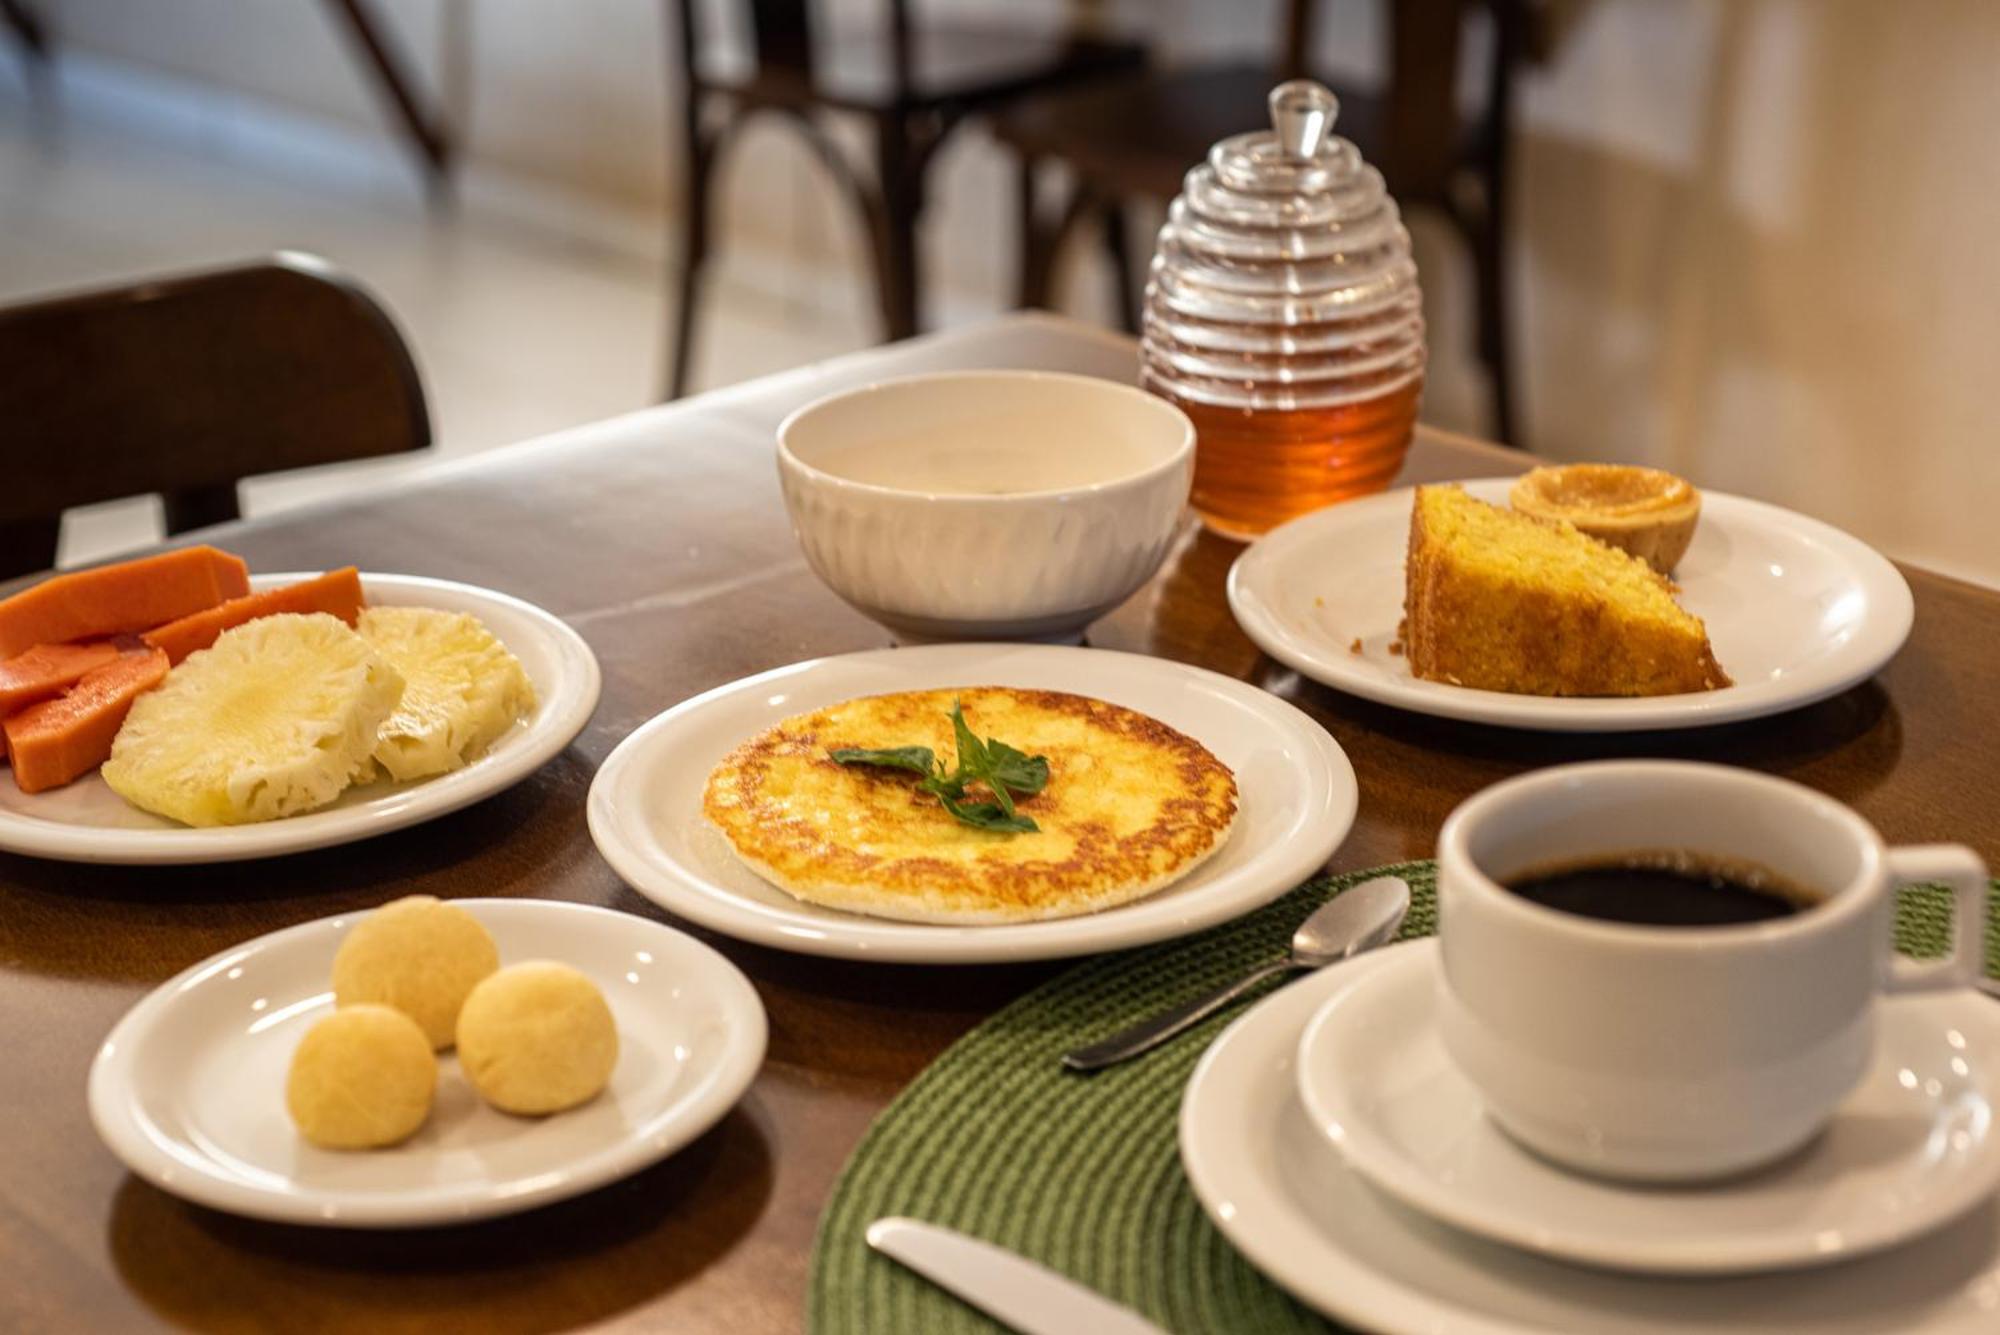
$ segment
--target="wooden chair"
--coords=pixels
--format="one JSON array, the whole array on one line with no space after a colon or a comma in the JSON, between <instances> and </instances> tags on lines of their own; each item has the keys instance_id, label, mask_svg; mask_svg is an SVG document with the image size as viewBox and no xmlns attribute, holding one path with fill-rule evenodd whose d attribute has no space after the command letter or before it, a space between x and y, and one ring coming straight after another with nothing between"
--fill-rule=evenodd
<instances>
[{"instance_id":1,"label":"wooden chair","mask_svg":"<svg viewBox=\"0 0 2000 1335\"><path fill-rule=\"evenodd\" d=\"M46 61L50 55L50 43L47 28L38 11L25 0L0 0L0 21L12 39L31 60Z\"/></svg>"},{"instance_id":2,"label":"wooden chair","mask_svg":"<svg viewBox=\"0 0 2000 1335\"><path fill-rule=\"evenodd\" d=\"M711 249L711 184L722 152L746 120L761 113L776 113L802 132L866 226L873 250L884 338L899 339L918 332L922 305L915 243L928 166L949 135L966 118L1025 95L1137 68L1144 62L1142 48L1083 37L1060 27L912 23L907 0L881 0L885 22L872 29L820 28L812 0L746 0L750 51L733 62L727 49L698 30L693 0L667 0L677 34L680 63L681 184L685 225L668 379L670 398L686 390L703 270ZM818 122L823 111L859 117L871 126L872 170L855 167Z\"/></svg>"},{"instance_id":3,"label":"wooden chair","mask_svg":"<svg viewBox=\"0 0 2000 1335\"><path fill-rule=\"evenodd\" d=\"M443 198L457 149L442 112L424 105L408 60L368 0L324 0L325 6L387 102L404 141L417 160L434 195ZM54 57L54 43L47 24L31 0L0 0L0 26L28 57L30 74L43 72Z\"/></svg>"},{"instance_id":4,"label":"wooden chair","mask_svg":"<svg viewBox=\"0 0 2000 1335\"><path fill-rule=\"evenodd\" d=\"M1544 44L1537 0L1385 0L1390 49L1386 82L1380 93L1331 83L1341 103L1336 129L1382 170L1390 190L1404 207L1439 209L1467 239L1474 260L1479 355L1491 374L1497 436L1518 444L1511 386L1508 299L1505 269L1508 152L1517 72ZM1147 71L1084 89L1026 99L995 119L995 132L1021 156L1022 241L1018 297L1023 306L1048 306L1055 255L1074 227L1095 214L1103 220L1106 248L1117 273L1122 318L1136 329L1140 293L1128 249L1125 202L1169 199L1179 191L1184 176L1220 138L1269 125L1265 97L1276 83L1306 74L1314 8L1310 0L1286 0L1275 56L1268 61ZM1482 109L1470 119L1461 115L1455 93L1467 18L1475 9L1487 12L1492 28ZM1042 163L1067 163L1076 183L1065 200L1044 198Z\"/></svg>"},{"instance_id":5,"label":"wooden chair","mask_svg":"<svg viewBox=\"0 0 2000 1335\"><path fill-rule=\"evenodd\" d=\"M393 114L404 143L415 158L435 196L447 189L458 148L441 109L425 104L406 56L368 0L323 0L328 11L354 49L358 61L370 75Z\"/></svg>"},{"instance_id":6,"label":"wooden chair","mask_svg":"<svg viewBox=\"0 0 2000 1335\"><path fill-rule=\"evenodd\" d=\"M8 483L0 489L0 578L53 566L64 509L155 491L163 495L169 534L238 516L237 481L249 475L421 449L430 444L430 423L416 366L387 313L355 281L316 257L285 252L258 263L0 308L0 461Z\"/></svg>"}]
</instances>

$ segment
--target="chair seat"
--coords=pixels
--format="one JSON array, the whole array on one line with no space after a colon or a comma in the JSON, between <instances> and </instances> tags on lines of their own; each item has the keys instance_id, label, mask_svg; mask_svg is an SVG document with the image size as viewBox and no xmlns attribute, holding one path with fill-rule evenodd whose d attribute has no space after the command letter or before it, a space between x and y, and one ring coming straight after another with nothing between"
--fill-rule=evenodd
<instances>
[{"instance_id":1,"label":"chair seat","mask_svg":"<svg viewBox=\"0 0 2000 1335\"><path fill-rule=\"evenodd\" d=\"M1134 44L1073 37L1058 30L1006 25L925 22L912 27L910 86L898 94L887 32L875 27L850 27L814 35L815 67L809 78L781 67L756 68L748 53L737 48L704 52L699 66L703 82L757 100L798 104L814 103L864 111L913 110L949 105L975 108L1033 91L1139 68L1146 58L1143 48Z\"/></svg>"},{"instance_id":2,"label":"chair seat","mask_svg":"<svg viewBox=\"0 0 2000 1335\"><path fill-rule=\"evenodd\" d=\"M1169 198L1179 192L1185 172L1204 159L1211 145L1228 136L1269 127L1268 92L1283 79L1266 64L1250 63L1149 71L1025 99L995 117L994 134L1028 158L1058 158L1075 166L1082 178L1121 197ZM1356 143L1365 157L1380 162L1384 104L1378 96L1335 88L1341 104L1334 132Z\"/></svg>"}]
</instances>

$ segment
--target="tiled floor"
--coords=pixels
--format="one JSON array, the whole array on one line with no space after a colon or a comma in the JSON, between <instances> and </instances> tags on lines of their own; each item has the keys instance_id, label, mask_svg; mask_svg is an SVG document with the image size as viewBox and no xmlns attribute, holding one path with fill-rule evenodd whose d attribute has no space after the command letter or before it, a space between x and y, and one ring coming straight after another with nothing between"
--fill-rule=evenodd
<instances>
[{"instance_id":1,"label":"tiled floor","mask_svg":"<svg viewBox=\"0 0 2000 1335\"><path fill-rule=\"evenodd\" d=\"M413 346L431 398L438 453L462 455L641 407L656 398L661 382L664 274L658 259L591 245L502 220L482 209L430 210L391 151L373 164L278 153L226 133L137 123L63 97L37 110L20 88L0 84L0 300L237 259L282 247L313 251L357 274L391 309ZM701 386L727 383L867 344L872 337L858 295L850 312L773 296L723 274L715 284L695 368ZM66 564L102 557L157 537L157 500L108 503L68 516L60 559ZM254 515L379 482L414 463L394 460L324 469L249 483L245 507Z\"/></svg>"}]
</instances>

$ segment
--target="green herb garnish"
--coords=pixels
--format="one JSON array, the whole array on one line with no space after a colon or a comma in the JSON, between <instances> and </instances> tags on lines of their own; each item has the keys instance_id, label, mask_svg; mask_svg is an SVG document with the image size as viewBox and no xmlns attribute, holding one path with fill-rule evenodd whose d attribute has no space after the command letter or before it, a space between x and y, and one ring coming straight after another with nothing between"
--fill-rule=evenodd
<instances>
[{"instance_id":1,"label":"green herb garnish","mask_svg":"<svg viewBox=\"0 0 2000 1335\"><path fill-rule=\"evenodd\" d=\"M915 746L883 749L841 748L828 752L833 761L845 765L865 765L905 770L923 776L917 787L938 797L944 807L959 823L1000 832L1035 832L1040 828L1032 818L1018 813L1013 799L1041 793L1049 776L1046 756L1031 757L998 739L979 739L964 721L961 704L955 701L951 713L956 743L956 768L948 774L929 747ZM967 796L971 784L983 784L991 799L973 800Z\"/></svg>"}]
</instances>

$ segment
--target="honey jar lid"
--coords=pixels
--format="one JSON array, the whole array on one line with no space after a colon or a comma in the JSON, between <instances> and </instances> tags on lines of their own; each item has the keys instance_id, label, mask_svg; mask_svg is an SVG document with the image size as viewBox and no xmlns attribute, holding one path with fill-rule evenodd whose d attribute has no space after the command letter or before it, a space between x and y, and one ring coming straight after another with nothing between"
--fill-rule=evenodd
<instances>
[{"instance_id":1,"label":"honey jar lid","mask_svg":"<svg viewBox=\"0 0 2000 1335\"><path fill-rule=\"evenodd\" d=\"M1187 397L1250 405L1338 401L1395 388L1420 377L1424 358L1421 296L1408 233L1380 173L1334 130L1340 106L1331 90L1308 79L1274 87L1268 98L1271 127L1225 138L1188 174L1162 228L1147 288L1144 349L1147 380Z\"/></svg>"}]
</instances>

